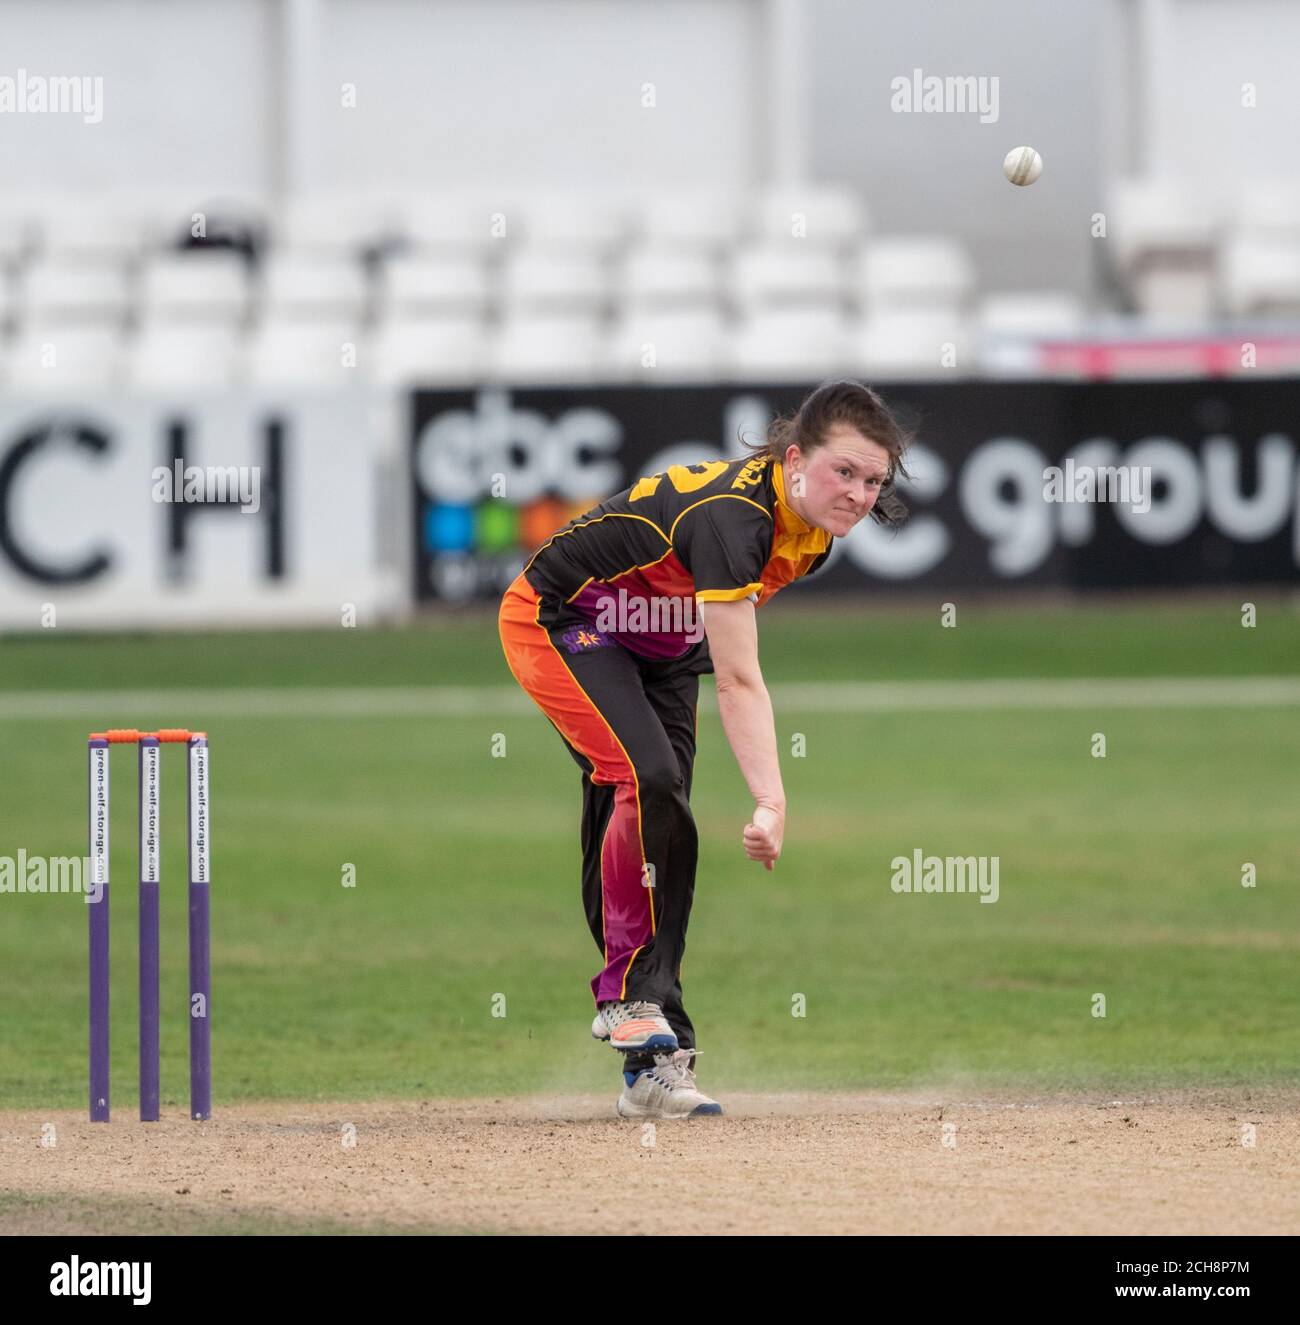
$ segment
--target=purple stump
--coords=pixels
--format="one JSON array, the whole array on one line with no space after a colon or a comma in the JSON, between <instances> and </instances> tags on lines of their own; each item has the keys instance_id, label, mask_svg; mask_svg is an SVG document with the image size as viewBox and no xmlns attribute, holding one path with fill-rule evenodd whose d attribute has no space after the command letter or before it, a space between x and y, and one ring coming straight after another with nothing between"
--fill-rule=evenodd
<instances>
[{"instance_id":1,"label":"purple stump","mask_svg":"<svg viewBox=\"0 0 1300 1325\"><path fill-rule=\"evenodd\" d=\"M160 743L156 736L141 736L139 743L139 817L140 839L139 926L139 1023L140 1121L158 1121L160 1116L160 975L159 944L160 844Z\"/></svg>"},{"instance_id":2,"label":"purple stump","mask_svg":"<svg viewBox=\"0 0 1300 1325\"><path fill-rule=\"evenodd\" d=\"M89 889L86 894L89 919L89 1089L90 1121L107 1123L110 1118L110 1051L109 1018L110 994L109 895L109 742L101 737L89 740L88 854L90 862Z\"/></svg>"},{"instance_id":3,"label":"purple stump","mask_svg":"<svg viewBox=\"0 0 1300 1325\"><path fill-rule=\"evenodd\" d=\"M190 738L188 750L189 860L190 1079L192 1120L207 1120L211 1115L210 968L209 905L210 873L210 798L207 738L196 733Z\"/></svg>"}]
</instances>

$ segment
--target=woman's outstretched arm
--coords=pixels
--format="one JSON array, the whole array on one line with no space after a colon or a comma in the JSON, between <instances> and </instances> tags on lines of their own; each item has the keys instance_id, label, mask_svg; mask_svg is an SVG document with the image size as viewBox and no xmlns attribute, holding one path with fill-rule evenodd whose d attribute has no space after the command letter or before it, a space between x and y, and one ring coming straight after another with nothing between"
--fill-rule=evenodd
<instances>
[{"instance_id":1,"label":"woman's outstretched arm","mask_svg":"<svg viewBox=\"0 0 1300 1325\"><path fill-rule=\"evenodd\" d=\"M755 802L755 811L743 834L743 845L750 858L762 861L770 871L781 852L786 804L779 764L772 706L759 666L755 604L745 599L731 602L710 601L698 603L715 672L719 708L724 730Z\"/></svg>"}]
</instances>

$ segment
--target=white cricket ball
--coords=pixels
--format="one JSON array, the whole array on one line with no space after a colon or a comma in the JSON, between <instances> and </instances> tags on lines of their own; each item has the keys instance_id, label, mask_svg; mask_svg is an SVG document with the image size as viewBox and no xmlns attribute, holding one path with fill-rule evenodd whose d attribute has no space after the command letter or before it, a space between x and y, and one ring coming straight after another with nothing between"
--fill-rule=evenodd
<instances>
[{"instance_id":1,"label":"white cricket ball","mask_svg":"<svg viewBox=\"0 0 1300 1325\"><path fill-rule=\"evenodd\" d=\"M1043 165L1042 158L1036 150L1026 145L1012 149L1004 158L1003 169L1006 178L1013 184L1019 186L1029 186L1038 179L1042 171Z\"/></svg>"}]
</instances>

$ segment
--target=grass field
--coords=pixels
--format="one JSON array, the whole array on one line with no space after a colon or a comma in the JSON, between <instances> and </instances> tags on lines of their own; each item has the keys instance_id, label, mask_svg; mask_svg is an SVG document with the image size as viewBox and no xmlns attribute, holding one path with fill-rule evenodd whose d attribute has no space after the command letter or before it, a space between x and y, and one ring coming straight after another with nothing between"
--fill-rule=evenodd
<instances>
[{"instance_id":1,"label":"grass field","mask_svg":"<svg viewBox=\"0 0 1300 1325\"><path fill-rule=\"evenodd\" d=\"M1260 626L1242 630L1237 601L1220 601L1040 609L962 608L957 629L940 629L936 610L828 611L776 604L760 617L764 668L774 688L789 810L784 857L771 874L746 860L738 842L751 805L713 709L703 707L693 803L702 836L696 899L683 975L707 1089L862 1088L950 1083L1044 1087L1300 1081L1300 990L1293 975L1300 936L1300 706L1275 705L843 712L782 707L781 682L1000 678L1297 676L1300 614L1283 602L1262 605ZM208 727L213 747L213 1024L215 1100L314 1100L613 1089L615 1057L587 1037L596 953L582 916L578 885L579 775L541 714L489 703L459 716L210 716L201 710L121 711L102 691L459 686L513 687L489 616L467 614L410 630L89 639L56 635L0 641L0 857L74 855L85 851L85 732L101 725ZM86 918L80 897L0 894L0 959L6 1016L0 1047L0 1107L80 1107L86 1088ZM136 1107L134 754L113 751L114 1105L123 1117ZM167 750L164 791L163 1096L170 1106L186 1103L183 758ZM889 887L891 857L925 853L999 856L1002 894L995 906L968 896L896 896ZM66 697L65 717L22 712L36 691ZM1243 862L1257 866L1258 886L1240 886ZM1095 731L1108 737L1104 760L1089 754ZM507 734L507 757L492 758L493 733ZM793 733L805 734L806 757L789 757Z\"/></svg>"}]
</instances>

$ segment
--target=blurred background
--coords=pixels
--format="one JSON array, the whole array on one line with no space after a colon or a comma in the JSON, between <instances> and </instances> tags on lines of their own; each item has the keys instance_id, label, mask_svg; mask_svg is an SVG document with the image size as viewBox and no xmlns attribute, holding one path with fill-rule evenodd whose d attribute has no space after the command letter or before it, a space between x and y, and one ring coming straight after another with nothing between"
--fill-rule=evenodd
<instances>
[{"instance_id":1,"label":"blurred background","mask_svg":"<svg viewBox=\"0 0 1300 1325\"><path fill-rule=\"evenodd\" d=\"M400 619L421 603L495 597L554 527L649 470L727 453L824 377L852 375L882 388L918 428L913 504L932 511L896 541L860 529L806 593L901 587L1295 582L1299 557L1293 381L1300 362L1300 81L1293 77L1300 13L1284 0L1114 0L1059 9L1024 0L895 6L822 0L489 0L485 3L326 0L12 1L4 17L13 68L0 69L0 333L0 629L32 628L56 584L70 624L332 620L346 600L367 620ZM1120 509L1046 511L1035 490L1039 469L1066 459L1154 465L1158 510L1145 522ZM140 474L176 462L260 468L266 499L242 521L163 514ZM1044 175L1028 188L1007 183L1001 159L1022 144L1042 154Z\"/></svg>"}]
</instances>

